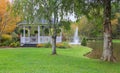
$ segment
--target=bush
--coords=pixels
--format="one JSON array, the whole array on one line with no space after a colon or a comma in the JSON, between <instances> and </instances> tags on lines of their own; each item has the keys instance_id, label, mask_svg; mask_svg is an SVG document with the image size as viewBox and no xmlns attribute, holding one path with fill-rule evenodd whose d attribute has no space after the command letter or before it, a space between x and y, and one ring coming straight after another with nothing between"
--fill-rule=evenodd
<instances>
[{"instance_id":1,"label":"bush","mask_svg":"<svg viewBox=\"0 0 120 73\"><path fill-rule=\"evenodd\" d=\"M12 39L14 42L18 41L19 37L18 34L15 33L15 32L12 32L11 36L12 34Z\"/></svg>"},{"instance_id":2,"label":"bush","mask_svg":"<svg viewBox=\"0 0 120 73\"><path fill-rule=\"evenodd\" d=\"M56 47L61 48L70 48L70 45L67 43L58 43L57 42Z\"/></svg>"},{"instance_id":3,"label":"bush","mask_svg":"<svg viewBox=\"0 0 120 73\"><path fill-rule=\"evenodd\" d=\"M20 45L20 43L18 42L13 42L8 46L13 47L19 47Z\"/></svg>"},{"instance_id":4,"label":"bush","mask_svg":"<svg viewBox=\"0 0 120 73\"><path fill-rule=\"evenodd\" d=\"M16 40L10 35L6 34L2 34L1 38L2 37L1 41L3 42L0 44L0 46L7 46L16 47L20 46L20 43L15 41L18 41Z\"/></svg>"},{"instance_id":5,"label":"bush","mask_svg":"<svg viewBox=\"0 0 120 73\"><path fill-rule=\"evenodd\" d=\"M57 43L56 46L58 48L70 48L70 45L67 43ZM45 44L37 44L37 47L41 47L50 48L52 47L51 43L47 43Z\"/></svg>"},{"instance_id":6,"label":"bush","mask_svg":"<svg viewBox=\"0 0 120 73\"><path fill-rule=\"evenodd\" d=\"M46 44L37 44L37 47L42 47L49 48L53 46L49 43L44 43Z\"/></svg>"},{"instance_id":7,"label":"bush","mask_svg":"<svg viewBox=\"0 0 120 73\"><path fill-rule=\"evenodd\" d=\"M48 43L44 44L45 49L46 48L48 48L52 47L51 43Z\"/></svg>"},{"instance_id":8,"label":"bush","mask_svg":"<svg viewBox=\"0 0 120 73\"><path fill-rule=\"evenodd\" d=\"M86 38L83 38L82 42L81 43L82 46L86 46L87 45L87 41Z\"/></svg>"},{"instance_id":9,"label":"bush","mask_svg":"<svg viewBox=\"0 0 120 73\"><path fill-rule=\"evenodd\" d=\"M13 40L5 40L7 41L3 41L0 45L1 46L9 46L12 41Z\"/></svg>"},{"instance_id":10,"label":"bush","mask_svg":"<svg viewBox=\"0 0 120 73\"><path fill-rule=\"evenodd\" d=\"M14 42L9 45L11 47L17 47L17 43Z\"/></svg>"},{"instance_id":11,"label":"bush","mask_svg":"<svg viewBox=\"0 0 120 73\"><path fill-rule=\"evenodd\" d=\"M7 34L2 34L1 38L3 39L0 39L4 42L5 41L11 41L12 40L12 36Z\"/></svg>"},{"instance_id":12,"label":"bush","mask_svg":"<svg viewBox=\"0 0 120 73\"><path fill-rule=\"evenodd\" d=\"M37 47L44 47L44 44L37 44Z\"/></svg>"},{"instance_id":13,"label":"bush","mask_svg":"<svg viewBox=\"0 0 120 73\"><path fill-rule=\"evenodd\" d=\"M15 42L17 43L17 47L20 47L20 42L18 41L19 42Z\"/></svg>"},{"instance_id":14,"label":"bush","mask_svg":"<svg viewBox=\"0 0 120 73\"><path fill-rule=\"evenodd\" d=\"M65 45L62 43L58 43L57 42L56 47L61 48L65 48Z\"/></svg>"}]
</instances>

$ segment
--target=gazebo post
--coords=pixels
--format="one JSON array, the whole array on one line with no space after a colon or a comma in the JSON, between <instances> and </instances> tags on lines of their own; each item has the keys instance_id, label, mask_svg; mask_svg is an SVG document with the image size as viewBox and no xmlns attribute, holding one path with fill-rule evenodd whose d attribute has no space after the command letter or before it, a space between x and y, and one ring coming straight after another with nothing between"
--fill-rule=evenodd
<instances>
[{"instance_id":1,"label":"gazebo post","mask_svg":"<svg viewBox=\"0 0 120 73\"><path fill-rule=\"evenodd\" d=\"M23 41L25 45L25 26L23 26L23 38L24 36Z\"/></svg>"},{"instance_id":2,"label":"gazebo post","mask_svg":"<svg viewBox=\"0 0 120 73\"><path fill-rule=\"evenodd\" d=\"M38 44L40 44L40 26L38 24Z\"/></svg>"},{"instance_id":3,"label":"gazebo post","mask_svg":"<svg viewBox=\"0 0 120 73\"><path fill-rule=\"evenodd\" d=\"M62 29L61 27L60 37L61 43L62 41Z\"/></svg>"},{"instance_id":4,"label":"gazebo post","mask_svg":"<svg viewBox=\"0 0 120 73\"><path fill-rule=\"evenodd\" d=\"M30 37L30 28L28 31L28 37Z\"/></svg>"}]
</instances>

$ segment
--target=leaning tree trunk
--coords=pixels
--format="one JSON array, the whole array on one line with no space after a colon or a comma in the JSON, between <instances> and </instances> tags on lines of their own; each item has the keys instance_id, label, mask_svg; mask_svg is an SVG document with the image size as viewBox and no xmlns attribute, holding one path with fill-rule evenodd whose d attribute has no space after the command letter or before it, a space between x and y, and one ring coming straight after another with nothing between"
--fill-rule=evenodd
<instances>
[{"instance_id":1,"label":"leaning tree trunk","mask_svg":"<svg viewBox=\"0 0 120 73\"><path fill-rule=\"evenodd\" d=\"M103 0L104 4L104 25L103 23L104 31L104 40L103 53L101 58L103 59L101 60L108 61L113 61L114 62L115 61L115 57L113 55L113 51L112 38L112 33L111 20L110 22L111 18L111 0Z\"/></svg>"},{"instance_id":2,"label":"leaning tree trunk","mask_svg":"<svg viewBox=\"0 0 120 73\"><path fill-rule=\"evenodd\" d=\"M58 54L56 52L56 30L55 29L57 28L54 28L53 32L52 41L52 55Z\"/></svg>"}]
</instances>

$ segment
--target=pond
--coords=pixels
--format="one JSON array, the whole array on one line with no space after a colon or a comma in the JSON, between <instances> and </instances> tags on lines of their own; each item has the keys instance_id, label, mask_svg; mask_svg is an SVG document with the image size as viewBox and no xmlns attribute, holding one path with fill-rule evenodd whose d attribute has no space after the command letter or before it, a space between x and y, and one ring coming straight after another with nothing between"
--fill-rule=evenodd
<instances>
[{"instance_id":1,"label":"pond","mask_svg":"<svg viewBox=\"0 0 120 73\"><path fill-rule=\"evenodd\" d=\"M90 52L87 56L91 58L97 59L101 59L100 58L102 54L103 48L103 42L101 41L89 41L87 44L87 46L93 49L92 52ZM114 41L113 46L113 53L117 60L118 61L120 61L120 43L116 42L116 44Z\"/></svg>"}]
</instances>

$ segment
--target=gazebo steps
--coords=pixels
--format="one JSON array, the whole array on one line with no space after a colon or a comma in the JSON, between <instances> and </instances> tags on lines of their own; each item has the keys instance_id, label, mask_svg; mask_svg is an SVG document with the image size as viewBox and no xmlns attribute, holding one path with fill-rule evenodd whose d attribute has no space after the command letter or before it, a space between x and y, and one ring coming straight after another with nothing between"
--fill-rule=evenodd
<instances>
[{"instance_id":1,"label":"gazebo steps","mask_svg":"<svg viewBox=\"0 0 120 73\"><path fill-rule=\"evenodd\" d=\"M37 44L24 44L23 47L36 47Z\"/></svg>"}]
</instances>

